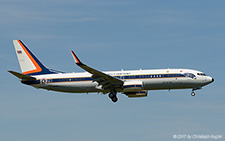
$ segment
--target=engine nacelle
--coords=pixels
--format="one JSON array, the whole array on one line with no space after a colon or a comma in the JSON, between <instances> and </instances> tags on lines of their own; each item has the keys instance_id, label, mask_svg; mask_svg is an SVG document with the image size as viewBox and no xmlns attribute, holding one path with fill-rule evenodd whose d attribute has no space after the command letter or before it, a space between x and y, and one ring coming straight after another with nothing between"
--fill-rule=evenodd
<instances>
[{"instance_id":1,"label":"engine nacelle","mask_svg":"<svg viewBox=\"0 0 225 141\"><path fill-rule=\"evenodd\" d=\"M131 92L124 92L124 94L125 94L130 98L142 97L146 97L148 92L149 91L144 90L143 91Z\"/></svg>"},{"instance_id":2,"label":"engine nacelle","mask_svg":"<svg viewBox=\"0 0 225 141\"><path fill-rule=\"evenodd\" d=\"M123 92L134 92L143 90L143 85L142 81L126 81L128 82L124 82L123 88Z\"/></svg>"}]
</instances>

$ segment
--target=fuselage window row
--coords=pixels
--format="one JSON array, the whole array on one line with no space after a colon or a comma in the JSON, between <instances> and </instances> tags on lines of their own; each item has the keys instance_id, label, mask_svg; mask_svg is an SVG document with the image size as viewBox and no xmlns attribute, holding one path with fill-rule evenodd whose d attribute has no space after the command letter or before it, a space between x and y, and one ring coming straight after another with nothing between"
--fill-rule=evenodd
<instances>
[{"instance_id":1,"label":"fuselage window row","mask_svg":"<svg viewBox=\"0 0 225 141\"><path fill-rule=\"evenodd\" d=\"M138 75L122 76L113 76L120 79L133 79L148 78L161 78L176 77L189 77L182 74L160 74L158 75ZM85 77L81 78L66 78L52 79L48 79L47 82L49 83L60 82L64 82L79 81L92 81L94 80L90 77Z\"/></svg>"}]
</instances>

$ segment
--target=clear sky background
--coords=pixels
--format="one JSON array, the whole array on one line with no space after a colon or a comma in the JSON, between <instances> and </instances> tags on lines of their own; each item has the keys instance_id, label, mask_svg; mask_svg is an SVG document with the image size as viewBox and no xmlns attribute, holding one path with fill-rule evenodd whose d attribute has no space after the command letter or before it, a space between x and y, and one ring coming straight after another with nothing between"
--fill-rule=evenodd
<instances>
[{"instance_id":1,"label":"clear sky background","mask_svg":"<svg viewBox=\"0 0 225 141\"><path fill-rule=\"evenodd\" d=\"M21 140L26 141L52 140L57 141L85 141L89 140L108 141L125 141L173 140L173 135L185 134L190 135L222 135L225 140L225 93L224 89L225 79L224 73L225 67L225 2L221 0L190 0L186 1L176 0L84 0L40 0L36 1L24 0L0 0L0 67L0 140L9 141ZM101 71L125 69L123 70L166 68L188 68L202 71L214 78L215 82L196 92L196 97L191 97L191 90L149 91L147 98L129 99L124 95L118 94L119 100L116 104L112 102L107 95L95 94L69 94L36 89L32 87L21 84L18 79L7 72L7 70L21 71L19 66L12 42L13 39L22 39L31 50L47 67L67 72L83 72L74 62L69 50L74 50L83 62Z\"/></svg>"}]
</instances>

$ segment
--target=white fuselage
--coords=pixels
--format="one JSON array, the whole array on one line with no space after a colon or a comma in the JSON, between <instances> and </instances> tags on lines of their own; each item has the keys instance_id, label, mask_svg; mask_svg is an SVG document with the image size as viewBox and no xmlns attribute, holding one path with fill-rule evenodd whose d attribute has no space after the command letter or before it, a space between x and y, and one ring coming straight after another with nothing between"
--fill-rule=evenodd
<instances>
[{"instance_id":1,"label":"white fuselage","mask_svg":"<svg viewBox=\"0 0 225 141\"><path fill-rule=\"evenodd\" d=\"M72 56L76 65L87 72L81 73L65 73L58 71L50 69L44 66L38 59L27 47L21 40L13 40L13 42L18 59L21 69L22 73L17 72L9 70L8 72L20 79L22 83L38 88L62 92L75 93L81 93L100 92L104 94L108 94L109 98L114 102L117 102L117 92L121 92L129 97L146 97L149 90L177 89L192 89L191 95L194 96L195 95L194 90L200 89L204 86L213 82L215 80L211 77L207 76L203 73L199 71L188 69L158 69L148 70L112 71L108 71L102 72L91 67L83 63L72 50L71 52Z\"/></svg>"},{"instance_id":2,"label":"white fuselage","mask_svg":"<svg viewBox=\"0 0 225 141\"><path fill-rule=\"evenodd\" d=\"M102 72L104 73L122 80L126 83L142 83L142 90L151 90L172 89L177 89L200 88L212 82L213 82L213 78L209 76L203 75L203 73L199 71L187 69L155 69L151 70L142 70L120 71L114 71ZM38 79L35 83L28 84L37 88L41 88L49 90L64 92L76 93L80 93L99 92L105 93L110 92L104 90L97 82L93 81L91 73L86 72L82 73L66 73L54 74L38 75L32 76ZM117 92L123 92L128 91L124 88L117 88Z\"/></svg>"}]
</instances>

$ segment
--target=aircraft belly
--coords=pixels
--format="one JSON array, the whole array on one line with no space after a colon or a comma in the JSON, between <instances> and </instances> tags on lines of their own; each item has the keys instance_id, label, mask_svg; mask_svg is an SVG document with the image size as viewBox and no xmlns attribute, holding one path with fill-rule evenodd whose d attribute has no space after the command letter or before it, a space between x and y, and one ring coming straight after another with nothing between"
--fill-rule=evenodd
<instances>
[{"instance_id":1,"label":"aircraft belly","mask_svg":"<svg viewBox=\"0 0 225 141\"><path fill-rule=\"evenodd\" d=\"M201 84L200 81L192 79L182 78L165 78L159 79L161 78L155 79L140 79L138 80L143 82L143 90L151 90L170 89L184 89L200 87L202 86L202 82ZM46 82L45 84L38 84L32 85L37 88L41 88L49 90L64 92L75 93L80 93L99 92L103 92L103 90L99 87L97 82L88 81L84 82L64 82L50 83Z\"/></svg>"},{"instance_id":2,"label":"aircraft belly","mask_svg":"<svg viewBox=\"0 0 225 141\"><path fill-rule=\"evenodd\" d=\"M46 85L40 84L33 87L36 87L50 90L64 92L77 93L81 93L96 92L100 92L100 90L95 88L97 84L92 82L68 82L66 83L50 83L44 84Z\"/></svg>"}]
</instances>

